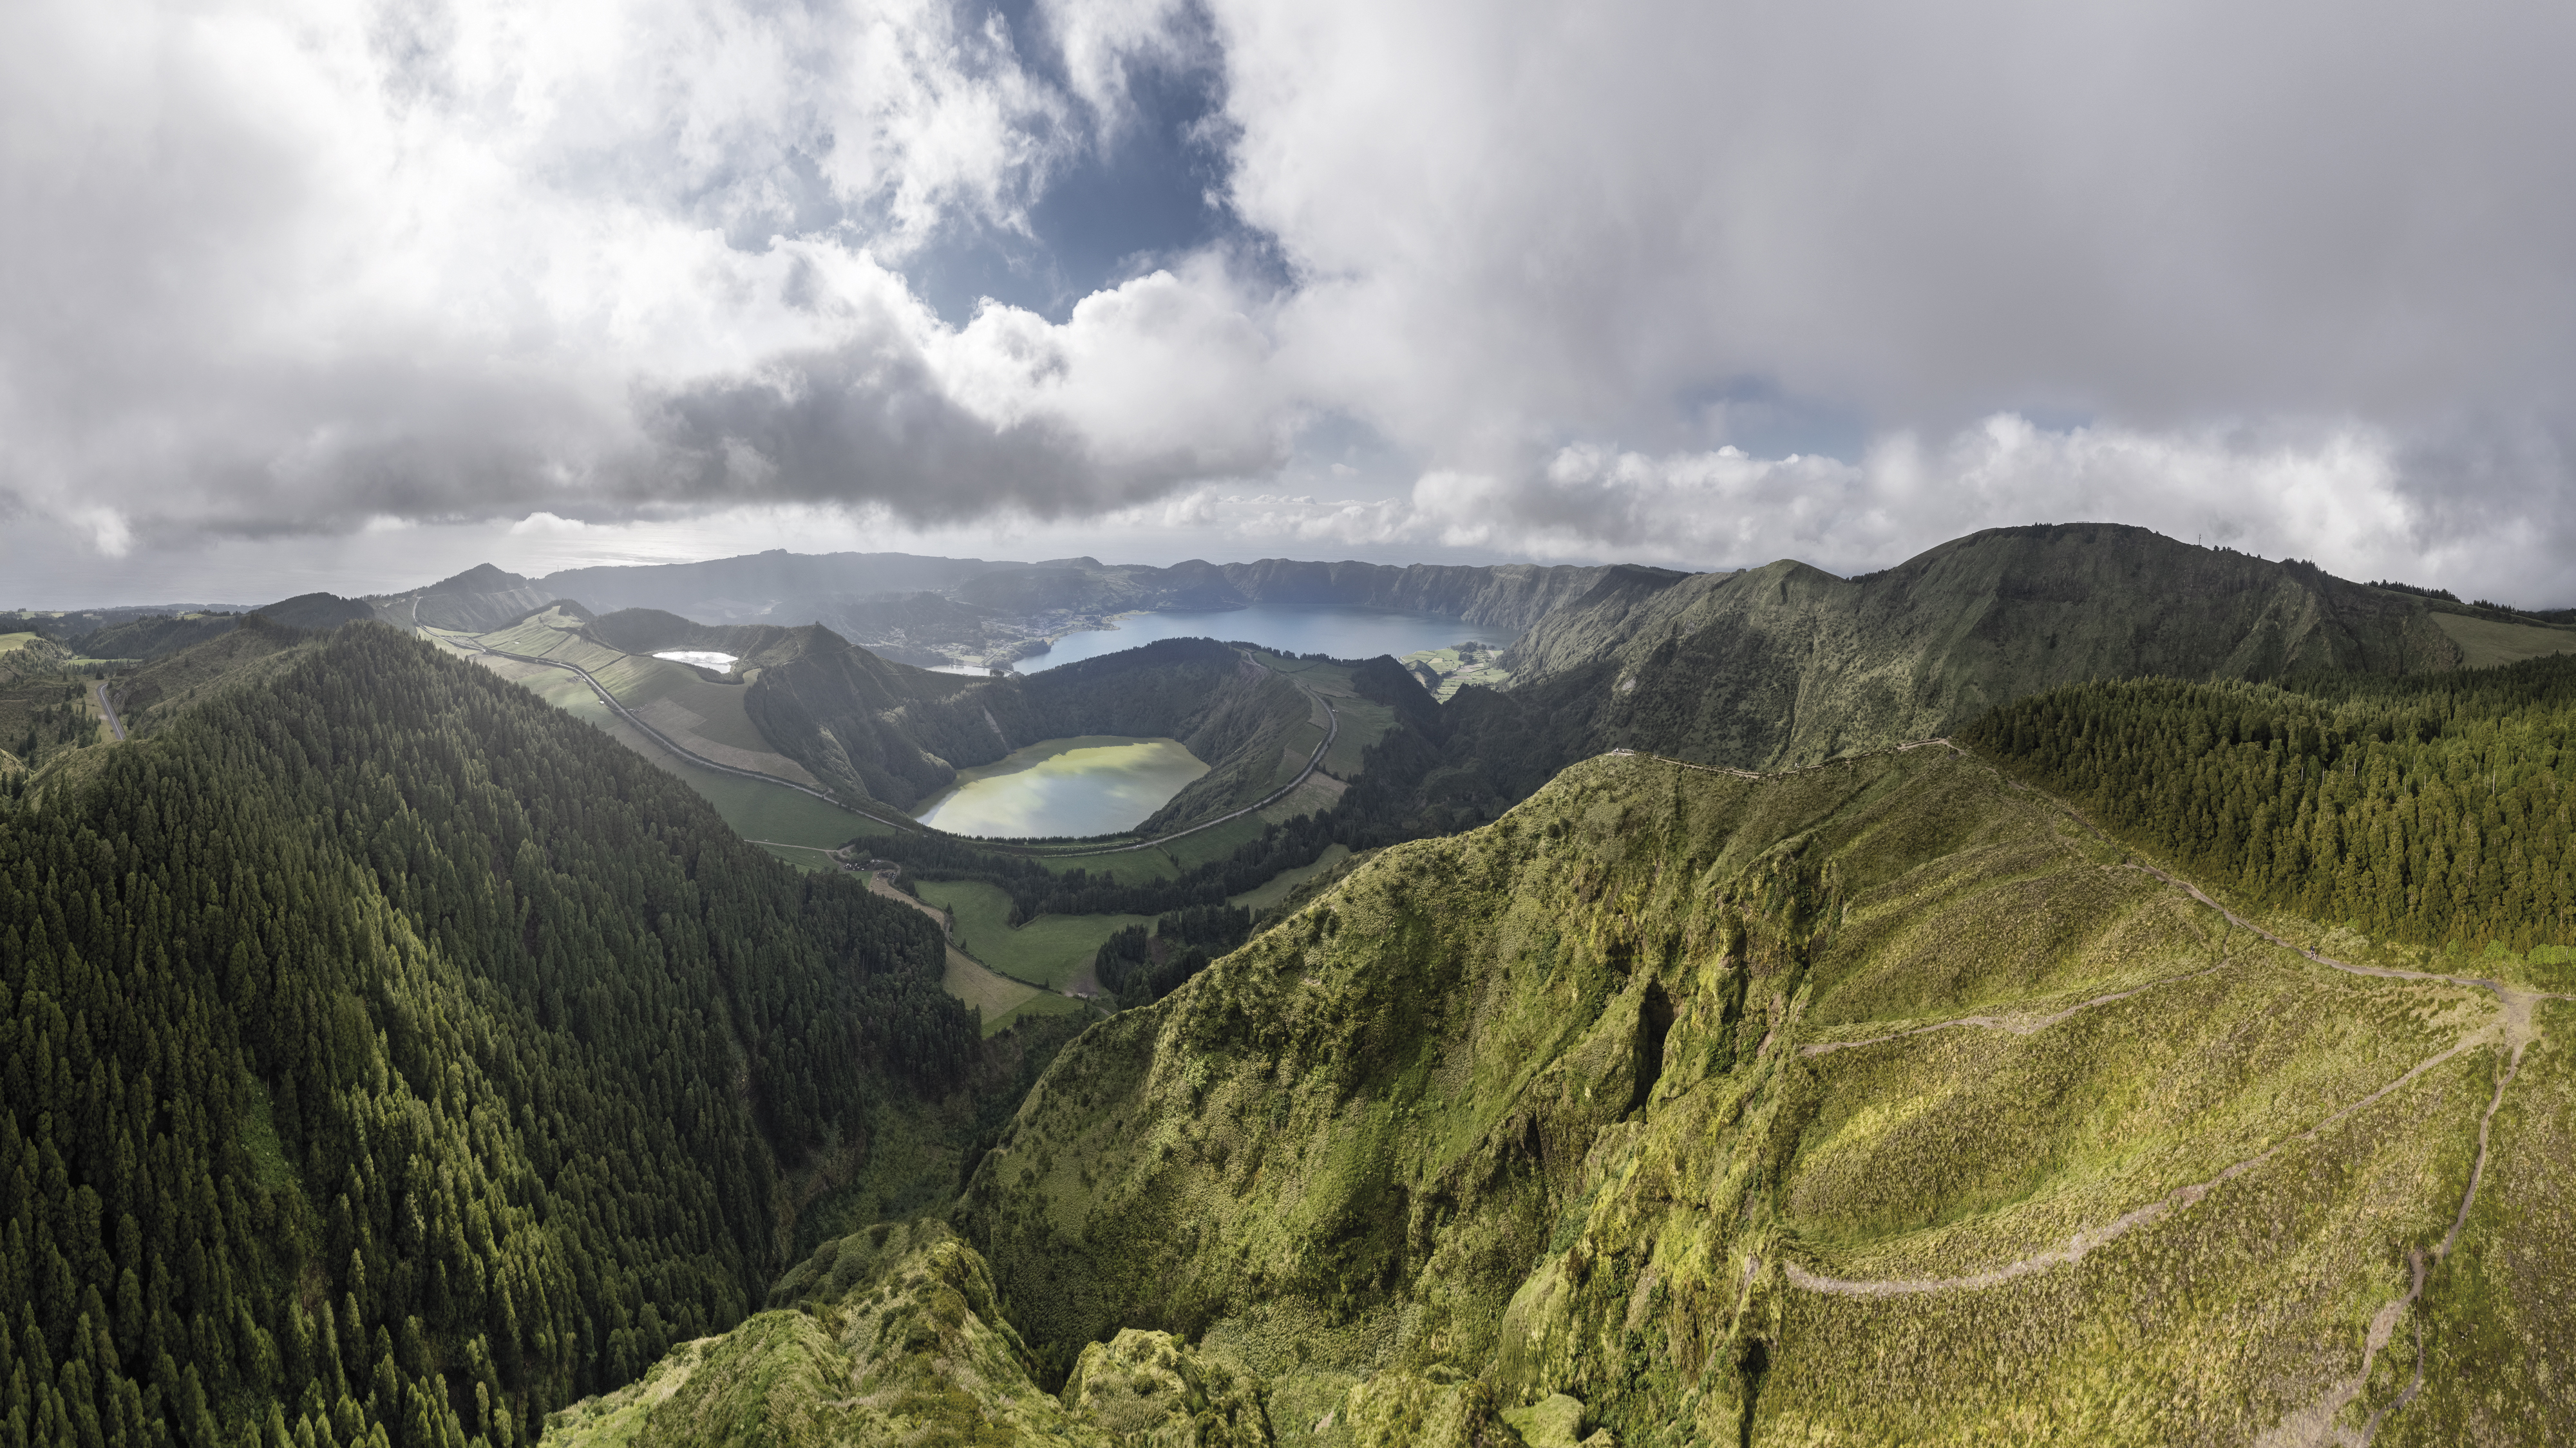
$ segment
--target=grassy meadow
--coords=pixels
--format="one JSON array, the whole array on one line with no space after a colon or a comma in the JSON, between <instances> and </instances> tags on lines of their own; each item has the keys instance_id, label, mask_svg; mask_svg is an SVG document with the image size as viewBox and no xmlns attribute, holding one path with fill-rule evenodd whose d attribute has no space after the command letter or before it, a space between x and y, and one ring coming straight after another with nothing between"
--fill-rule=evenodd
<instances>
[{"instance_id":1,"label":"grassy meadow","mask_svg":"<svg viewBox=\"0 0 2576 1448\"><path fill-rule=\"evenodd\" d=\"M1059 991L1084 975L1101 943L1122 927L1152 923L1148 917L1132 915L1042 916L1016 929L1006 924L1010 908L1008 896L997 887L974 881L927 881L917 887L922 898L954 913L956 942L973 957L1008 976Z\"/></svg>"},{"instance_id":2,"label":"grassy meadow","mask_svg":"<svg viewBox=\"0 0 2576 1448\"><path fill-rule=\"evenodd\" d=\"M710 770L677 757L610 711L581 679L558 669L477 655L478 662L538 693L541 698L601 729L708 800L733 831L801 869L832 868L820 853L864 836L891 833L891 827L788 787Z\"/></svg>"},{"instance_id":3,"label":"grassy meadow","mask_svg":"<svg viewBox=\"0 0 2576 1448\"><path fill-rule=\"evenodd\" d=\"M2431 614L2433 622L2461 649L2463 667L2481 667L2513 663L2532 658L2576 651L2576 630L2537 624L2513 623L2438 610Z\"/></svg>"}]
</instances>

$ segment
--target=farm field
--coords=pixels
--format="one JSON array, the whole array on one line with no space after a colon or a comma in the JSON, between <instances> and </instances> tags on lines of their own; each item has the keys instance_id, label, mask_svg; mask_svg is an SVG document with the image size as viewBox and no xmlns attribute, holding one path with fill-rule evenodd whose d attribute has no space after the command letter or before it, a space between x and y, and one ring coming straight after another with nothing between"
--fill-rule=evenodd
<instances>
[{"instance_id":1,"label":"farm field","mask_svg":"<svg viewBox=\"0 0 2576 1448\"><path fill-rule=\"evenodd\" d=\"M2437 611L2431 615L2433 622L2461 648L2465 666L2478 667L2512 663L2553 654L2576 652L2576 629L2564 629L2535 624L2518 624Z\"/></svg>"},{"instance_id":2,"label":"farm field","mask_svg":"<svg viewBox=\"0 0 2576 1448\"><path fill-rule=\"evenodd\" d=\"M1445 703L1463 687L1472 684L1496 688L1508 688L1512 675L1498 664L1502 651L1493 645L1479 645L1471 653L1453 645L1404 655L1399 661L1419 674L1428 671L1437 682L1430 686L1435 699Z\"/></svg>"},{"instance_id":3,"label":"farm field","mask_svg":"<svg viewBox=\"0 0 2576 1448\"><path fill-rule=\"evenodd\" d=\"M623 654L572 631L576 621L551 609L499 632L469 637L484 646L534 658L557 660L584 668L639 718L688 749L724 764L774 776L811 787L819 785L807 771L771 748L746 713L744 684L710 682L688 666L649 656ZM588 687L575 675L513 660L486 659L487 664L532 687L558 706L572 709L575 696L590 697ZM555 677L540 685L540 675Z\"/></svg>"},{"instance_id":4,"label":"farm field","mask_svg":"<svg viewBox=\"0 0 2576 1448\"><path fill-rule=\"evenodd\" d=\"M942 989L981 1012L982 1034L988 1038L1026 1016L1066 1014L1088 1009L1084 1002L998 974L952 944L947 947ZM927 908L923 902L872 878L868 884L872 892L937 917L938 911Z\"/></svg>"},{"instance_id":5,"label":"farm field","mask_svg":"<svg viewBox=\"0 0 2576 1448\"><path fill-rule=\"evenodd\" d=\"M956 943L970 954L1010 977L1060 990L1084 973L1101 943L1113 932L1130 925L1151 925L1150 918L1139 915L1043 916L1015 930L1006 924L1011 902L998 887L974 881L925 881L918 886L923 899L952 911L956 919Z\"/></svg>"},{"instance_id":6,"label":"farm field","mask_svg":"<svg viewBox=\"0 0 2576 1448\"><path fill-rule=\"evenodd\" d=\"M1229 898L1228 905L1259 911L1278 904L1298 887L1319 875L1336 867L1353 853L1345 844L1335 843L1326 848L1313 864L1284 871L1262 885Z\"/></svg>"}]
</instances>

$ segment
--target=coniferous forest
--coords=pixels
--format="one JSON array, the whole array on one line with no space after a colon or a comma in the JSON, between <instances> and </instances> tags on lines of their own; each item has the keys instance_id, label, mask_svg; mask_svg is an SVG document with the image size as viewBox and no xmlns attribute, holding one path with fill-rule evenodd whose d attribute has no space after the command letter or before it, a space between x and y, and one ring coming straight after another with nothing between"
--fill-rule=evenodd
<instances>
[{"instance_id":1,"label":"coniferous forest","mask_svg":"<svg viewBox=\"0 0 2576 1448\"><path fill-rule=\"evenodd\" d=\"M267 687L216 694L154 735L105 753L86 774L0 804L0 1163L0 1444L502 1445L533 1442L550 1408L631 1378L675 1342L726 1328L757 1304L781 1264L781 1172L864 1131L872 1103L954 1084L978 1040L974 1016L939 988L942 942L930 922L839 877L802 877L730 834L683 784L531 694L380 627L358 625L313 643Z\"/></svg>"},{"instance_id":2,"label":"coniferous forest","mask_svg":"<svg viewBox=\"0 0 2576 1448\"><path fill-rule=\"evenodd\" d=\"M2149 679L2079 685L2022 700L1988 714L1964 738L2026 768L2109 828L2170 852L2181 866L2277 908L2413 945L2526 949L2576 940L2576 779L2576 658L2553 656L2497 668L2406 678L2324 674L2276 686Z\"/></svg>"}]
</instances>

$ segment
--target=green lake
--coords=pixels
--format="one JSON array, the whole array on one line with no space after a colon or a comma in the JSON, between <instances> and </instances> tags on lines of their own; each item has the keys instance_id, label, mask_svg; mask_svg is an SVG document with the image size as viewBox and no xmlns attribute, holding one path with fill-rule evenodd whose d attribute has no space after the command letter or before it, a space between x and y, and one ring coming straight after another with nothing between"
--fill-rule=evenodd
<instances>
[{"instance_id":1,"label":"green lake","mask_svg":"<svg viewBox=\"0 0 2576 1448\"><path fill-rule=\"evenodd\" d=\"M1141 823L1210 768L1175 740L1080 735L1028 746L993 764L959 771L956 784L931 800L914 815L921 822L955 834L993 838L1079 837L1119 833Z\"/></svg>"}]
</instances>

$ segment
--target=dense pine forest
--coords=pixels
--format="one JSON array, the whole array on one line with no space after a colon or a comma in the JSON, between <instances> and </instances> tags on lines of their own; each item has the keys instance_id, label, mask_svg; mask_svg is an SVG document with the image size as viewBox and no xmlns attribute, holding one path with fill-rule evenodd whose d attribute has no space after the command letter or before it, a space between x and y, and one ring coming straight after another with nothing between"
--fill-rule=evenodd
<instances>
[{"instance_id":1,"label":"dense pine forest","mask_svg":"<svg viewBox=\"0 0 2576 1448\"><path fill-rule=\"evenodd\" d=\"M781 1262L781 1170L863 1133L873 1102L954 1084L976 1047L974 1017L938 987L942 945L930 922L839 877L802 877L734 837L685 786L529 693L372 624L321 639L258 690L215 691L154 734L47 775L0 806L0 1444L504 1445L534 1441L546 1410L632 1377L674 1342L725 1328L756 1305Z\"/></svg>"},{"instance_id":2,"label":"dense pine forest","mask_svg":"<svg viewBox=\"0 0 2576 1448\"><path fill-rule=\"evenodd\" d=\"M2576 944L2576 780L2576 659L2558 655L2503 667L2405 679L2333 674L2273 685L2142 680L2068 687L1995 710L1967 732L1966 739L2021 765L2111 829L2170 852L2180 866L2276 907L2420 947L2531 949Z\"/></svg>"},{"instance_id":3,"label":"dense pine forest","mask_svg":"<svg viewBox=\"0 0 2576 1448\"><path fill-rule=\"evenodd\" d=\"M1094 959L1098 979L1123 1008L1135 1009L1156 1002L1189 980L1214 959L1240 947L1252 934L1253 914L1249 909L1220 905L1192 907L1161 916L1152 928L1131 925L1109 936Z\"/></svg>"}]
</instances>

